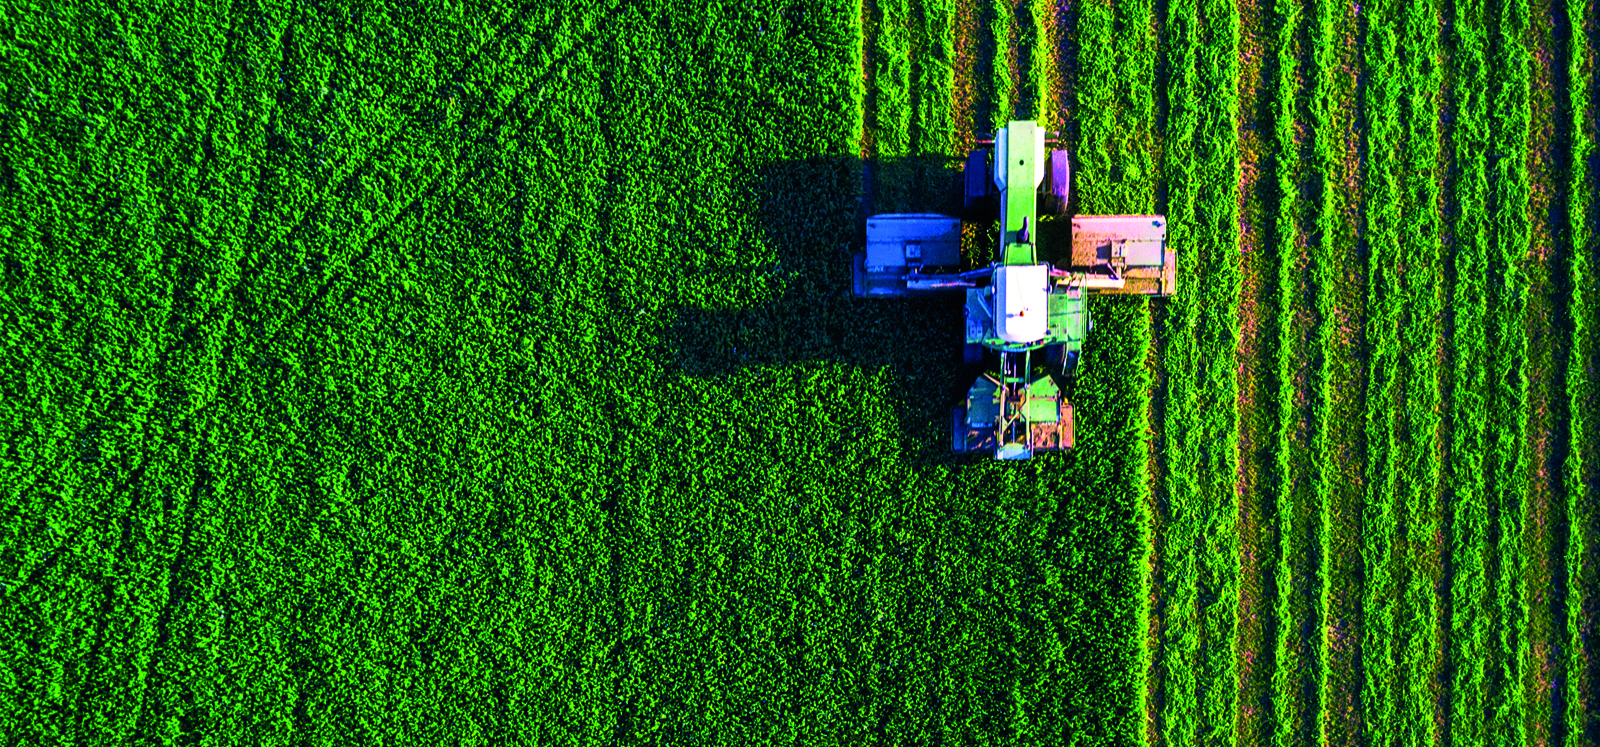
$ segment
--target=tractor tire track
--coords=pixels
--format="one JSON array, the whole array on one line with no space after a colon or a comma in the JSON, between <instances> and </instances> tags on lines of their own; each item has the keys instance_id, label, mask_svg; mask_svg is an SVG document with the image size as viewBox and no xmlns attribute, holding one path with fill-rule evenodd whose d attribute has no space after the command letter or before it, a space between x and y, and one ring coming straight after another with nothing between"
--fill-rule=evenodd
<instances>
[{"instance_id":1,"label":"tractor tire track","mask_svg":"<svg viewBox=\"0 0 1600 747\"><path fill-rule=\"evenodd\" d=\"M341 279L350 275L352 269L370 259L374 245L381 243L390 230L401 223L401 219L439 195L446 182L447 169L440 169L424 188L397 210L360 244L359 254L337 263L345 272L331 271L308 297L276 327L251 337L253 350L269 346L290 320L302 316L314 306L325 301L332 286ZM529 126L539 113L531 108L519 114L511 114L518 110L530 91L547 82L579 54L583 54L598 39L601 32L595 31L553 61L550 68L532 79L505 106L501 117L473 142L497 141L499 133L509 127L514 129ZM490 148L464 170L457 183L470 184L496 160L496 153ZM562 268L560 262L550 268L550 277L559 276ZM220 398L212 398L205 405L216 403Z\"/></svg>"},{"instance_id":2,"label":"tractor tire track","mask_svg":"<svg viewBox=\"0 0 1600 747\"><path fill-rule=\"evenodd\" d=\"M202 331L211 327L225 313L224 324L231 321L237 302L210 305L205 307L196 320L189 322L160 353L158 359L165 360L176 351L189 345ZM258 248L240 255L237 261L237 271L228 273L230 279L227 287L216 294L218 298L239 298L241 284L247 276L255 276L247 271L249 258L267 251L264 247L277 246L281 243L263 240L246 242ZM363 168L379 156L391 153L396 142L415 126L396 127L393 133L344 179L339 188L326 190L321 200L311 206L316 208L331 195L340 192L344 186L358 179ZM263 158L258 169L254 197L245 208L249 218L243 223L251 233L258 229L260 206L265 200L261 187L271 165L269 160ZM293 46L294 21L282 23L277 39L278 56L266 62L268 69L280 68ZM242 52L242 33L249 23L240 21L229 26L225 39L224 57L240 58ZM509 37L516 23L509 23L500 29L492 40L479 47L473 54L464 70L476 65L484 49ZM204 402L192 405L178 420L192 417L208 404L215 401L214 396ZM261 124L262 139L276 125L275 112ZM297 229L313 211L309 208L289 228L290 232ZM222 358L228 359L234 343L230 338L223 345ZM242 17L244 6L236 0L234 7L236 19ZM420 111L411 118L414 125L426 118ZM37 578L46 568L42 566L29 574L29 578ZM91 425L79 433L80 440L95 426ZM180 315L175 307L169 321L175 321ZM57 547L55 555L70 546L65 544ZM202 164L202 176L212 158ZM221 378L226 379L229 372L224 372ZM209 140L209 129L205 136Z\"/></svg>"}]
</instances>

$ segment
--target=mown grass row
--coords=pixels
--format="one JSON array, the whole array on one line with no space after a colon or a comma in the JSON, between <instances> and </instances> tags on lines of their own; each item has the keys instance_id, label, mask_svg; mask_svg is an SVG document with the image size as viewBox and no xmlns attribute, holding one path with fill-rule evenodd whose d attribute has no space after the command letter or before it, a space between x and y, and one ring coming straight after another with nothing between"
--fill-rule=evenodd
<instances>
[{"instance_id":1,"label":"mown grass row","mask_svg":"<svg viewBox=\"0 0 1600 747\"><path fill-rule=\"evenodd\" d=\"M1485 466L1491 487L1495 566L1492 617L1493 650L1487 692L1491 713L1485 731L1494 739L1515 744L1525 741L1528 691L1524 676L1531 654L1528 630L1529 608L1525 589L1524 517L1531 478L1525 446L1528 422L1527 336L1525 320L1530 286L1525 268L1530 244L1528 146L1530 126L1531 53L1527 46L1529 11L1527 0L1502 0L1492 26L1489 125L1489 315L1489 416Z\"/></svg>"},{"instance_id":2,"label":"mown grass row","mask_svg":"<svg viewBox=\"0 0 1600 747\"><path fill-rule=\"evenodd\" d=\"M1322 634L1318 638L1316 735L1326 744L1336 726L1334 721L1340 672L1336 670L1331 632L1338 629L1342 570L1337 562L1339 516L1336 512L1343 475L1340 467L1337 381L1341 362L1336 354L1339 325L1340 286L1344 282L1343 241L1344 230L1343 207L1344 192L1339 173L1344 141L1337 79L1340 44L1338 33L1344 6L1332 0L1312 0L1308 31L1310 96L1309 101L1311 161L1309 165L1314 186L1309 242L1311 251L1310 277L1314 314L1310 441L1312 498L1318 510L1317 543L1321 560L1316 579Z\"/></svg>"},{"instance_id":3,"label":"mown grass row","mask_svg":"<svg viewBox=\"0 0 1600 747\"><path fill-rule=\"evenodd\" d=\"M1129 3L1083 5L1078 19L1080 76L1077 82L1075 116L1086 138L1091 131L1098 133L1092 142L1087 140L1074 151L1074 168L1086 173L1085 186L1104 191L1104 202L1096 207L1081 207L1080 212L1095 214L1125 214L1154 209L1156 144L1154 134L1155 112L1154 71L1157 58L1153 3L1149 0L1137 0ZM1074 174L1074 190L1080 176Z\"/></svg>"},{"instance_id":4,"label":"mown grass row","mask_svg":"<svg viewBox=\"0 0 1600 747\"><path fill-rule=\"evenodd\" d=\"M1238 569L1235 492L1237 451L1235 345L1239 330L1239 291L1236 115L1239 29L1238 8L1231 3L1186 1L1170 3L1166 20L1170 105L1164 149L1167 157L1169 240L1180 249L1178 271L1187 279L1170 305L1166 328L1168 401L1165 427L1168 447L1167 488L1171 514L1165 526L1163 568L1169 587L1168 619L1163 626L1163 649L1169 664L1162 738L1170 745L1229 739L1237 695L1234 629L1236 624ZM1194 19L1208 18L1203 29Z\"/></svg>"},{"instance_id":5,"label":"mown grass row","mask_svg":"<svg viewBox=\"0 0 1600 747\"><path fill-rule=\"evenodd\" d=\"M1442 244L1440 136L1438 130L1441 90L1440 9L1437 0L1406 0L1398 48L1401 67L1403 143L1397 161L1404 166L1399 186L1406 221L1398 261L1404 272L1394 280L1402 291L1404 308L1399 336L1400 375L1405 382L1399 427L1402 435L1392 462L1401 474L1399 502L1405 542L1396 544L1410 554L1395 572L1405 574L1404 589L1399 592L1396 634L1398 676L1403 685L1397 692L1399 745L1438 745L1442 736L1435 733L1436 675L1440 668L1443 641L1438 628L1442 605L1435 590L1442 547L1435 546L1440 527L1438 491L1441 483L1441 392L1439 350L1442 343Z\"/></svg>"},{"instance_id":6,"label":"mown grass row","mask_svg":"<svg viewBox=\"0 0 1600 747\"><path fill-rule=\"evenodd\" d=\"M1488 421L1488 300L1486 284L1489 257L1488 86L1488 38L1483 0L1453 0L1450 42L1454 66L1450 96L1454 110L1451 137L1456 174L1453 201L1457 206L1451 219L1454 242L1450 367L1449 458L1445 493L1450 505L1451 600L1449 718L1451 744L1473 747L1490 743L1487 722L1490 639L1490 601L1489 490L1483 470Z\"/></svg>"},{"instance_id":7,"label":"mown grass row","mask_svg":"<svg viewBox=\"0 0 1600 747\"><path fill-rule=\"evenodd\" d=\"M1304 526L1296 503L1301 494L1295 488L1299 463L1305 452L1297 446L1295 323L1297 309L1300 193L1298 166L1301 156L1295 139L1300 92L1298 71L1303 4L1297 0L1277 0L1272 6L1272 22L1277 28L1272 44L1273 61L1271 91L1271 147L1276 197L1270 234L1276 259L1276 293L1272 307L1277 332L1272 342L1276 417L1272 427L1274 459L1271 477L1277 501L1278 558L1276 568L1276 651L1271 681L1273 742L1281 747L1297 744L1306 708L1301 696L1305 659L1300 632L1310 609L1300 585L1304 575Z\"/></svg>"},{"instance_id":8,"label":"mown grass row","mask_svg":"<svg viewBox=\"0 0 1600 747\"><path fill-rule=\"evenodd\" d=\"M1163 522L1160 564L1165 578L1166 615L1161 628L1161 649L1165 659L1164 706L1161 715L1161 743L1171 745L1196 744L1202 727L1200 658L1204 639L1200 626L1199 540L1202 511L1199 449L1205 436L1197 424L1203 386L1197 330L1200 307L1209 298L1200 272L1202 253L1196 207L1203 185L1197 175L1195 142L1201 126L1203 89L1197 68L1201 47L1198 0L1174 0L1169 5L1164 29L1170 108L1165 131L1164 173L1169 186L1165 210L1169 223L1169 243L1179 248L1177 272L1183 280L1168 305L1165 328L1166 421L1162 425L1167 457L1162 473L1169 508ZM1079 119L1094 115L1080 106ZM1083 6L1086 23L1089 11L1098 4Z\"/></svg>"},{"instance_id":9,"label":"mown grass row","mask_svg":"<svg viewBox=\"0 0 1600 747\"><path fill-rule=\"evenodd\" d=\"M1083 6L1078 24L1080 65L1074 91L1078 138L1073 148L1073 190L1078 214L1139 214L1154 211L1153 98L1151 84L1154 66L1153 7L1147 2L1111 7ZM1112 312L1113 326L1099 320L1094 335L1108 334L1095 342L1118 350L1118 359L1138 370L1125 373L1141 383L1138 391L1127 391L1130 421L1116 424L1119 442L1116 461L1136 465L1127 493L1136 512L1137 537L1130 554L1129 579L1142 584L1148 580L1142 568L1153 525L1142 509L1148 499L1147 449L1151 378L1143 366L1153 341L1151 304L1164 302L1135 298L1097 300L1094 313ZM1144 644L1149 621L1148 593L1136 595L1137 610L1129 636L1122 644L1130 662L1134 713L1147 714L1152 653ZM1129 724L1123 739L1138 741L1145 731L1139 724ZM1126 31L1116 37L1129 43L1110 44L1118 27ZM1035 3L1035 18L1042 18L1041 3Z\"/></svg>"},{"instance_id":10,"label":"mown grass row","mask_svg":"<svg viewBox=\"0 0 1600 747\"><path fill-rule=\"evenodd\" d=\"M1013 78L1011 69L1015 61L1012 55L1012 40L1016 31L1016 23L1010 2L1006 0L989 0L992 21L988 30L994 50L993 63L990 67L990 84L993 107L989 133L996 132L1016 116L1016 82Z\"/></svg>"},{"instance_id":11,"label":"mown grass row","mask_svg":"<svg viewBox=\"0 0 1600 747\"><path fill-rule=\"evenodd\" d=\"M1239 569L1236 484L1239 447L1237 398L1240 386L1235 364L1237 343L1241 330L1239 308L1242 279L1239 258L1239 152L1238 147L1240 22L1238 4L1224 0L1201 0L1200 9L1207 31L1197 70L1204 110L1196 145L1201 189L1197 207L1196 238L1189 250L1200 256L1200 269L1190 282L1210 298L1201 306L1198 331L1205 405L1198 412L1205 438L1199 443L1202 452L1200 501L1204 511L1199 562L1202 634L1205 641L1200 665L1202 732L1207 741L1225 740L1238 706L1236 630L1237 626Z\"/></svg>"},{"instance_id":12,"label":"mown grass row","mask_svg":"<svg viewBox=\"0 0 1600 747\"><path fill-rule=\"evenodd\" d=\"M1591 603L1587 596L1595 562L1589 555L1589 538L1595 524L1594 499L1585 477L1585 450L1593 446L1587 442L1585 412L1591 394L1589 373L1592 351L1589 304L1593 303L1589 263L1592 239L1589 232L1590 178L1588 160L1593 150L1589 104L1590 65L1589 61L1587 4L1578 0L1568 0L1564 8L1571 33L1568 77L1570 88L1572 151L1567 213L1572 259L1570 279L1572 294L1567 312L1572 324L1571 351L1567 366L1566 383L1569 402L1569 447L1562 466L1562 491L1565 495L1568 526L1566 565L1567 610L1565 651L1566 711L1556 717L1564 720L1570 745L1584 744L1588 719L1598 693L1587 692L1588 659L1595 654L1585 637L1584 611Z\"/></svg>"},{"instance_id":13,"label":"mown grass row","mask_svg":"<svg viewBox=\"0 0 1600 747\"><path fill-rule=\"evenodd\" d=\"M1399 735L1402 677L1395 660L1397 576L1394 561L1399 522L1395 500L1398 484L1395 437L1395 412L1399 394L1402 359L1398 334L1406 280L1398 266L1404 232L1397 160L1401 157L1400 101L1402 89L1394 19L1398 6L1390 0L1373 3L1362 44L1362 68L1370 76L1362 101L1368 148L1363 177L1364 216L1369 247L1364 338L1369 363L1363 409L1367 461L1365 465L1362 555L1366 579L1361 591L1362 613L1363 721L1373 744L1393 744Z\"/></svg>"},{"instance_id":14,"label":"mown grass row","mask_svg":"<svg viewBox=\"0 0 1600 747\"><path fill-rule=\"evenodd\" d=\"M956 6L955 0L924 0L920 4L920 23L914 25L913 50L920 50L913 59L913 74L916 105L913 120L915 124L912 148L915 152L962 155L955 152L959 141L953 114Z\"/></svg>"},{"instance_id":15,"label":"mown grass row","mask_svg":"<svg viewBox=\"0 0 1600 747\"><path fill-rule=\"evenodd\" d=\"M874 152L878 157L895 157L907 155L911 144L911 127L915 113L911 107L912 95L910 84L913 64L910 58L911 32L909 25L909 0L872 0L878 11L873 39L872 62L874 66L871 76L875 106L876 121L872 125Z\"/></svg>"}]
</instances>

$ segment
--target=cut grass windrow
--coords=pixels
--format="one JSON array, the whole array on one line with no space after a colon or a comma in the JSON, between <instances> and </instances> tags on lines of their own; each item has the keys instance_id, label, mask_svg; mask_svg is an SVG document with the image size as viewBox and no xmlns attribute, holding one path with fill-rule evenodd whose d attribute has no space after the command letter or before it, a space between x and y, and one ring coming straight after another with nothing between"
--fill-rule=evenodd
<instances>
[{"instance_id":1,"label":"cut grass windrow","mask_svg":"<svg viewBox=\"0 0 1600 747\"><path fill-rule=\"evenodd\" d=\"M1049 97L1045 84L1054 49L1046 45L1047 27L1045 23L1054 11L1045 0L1015 0L1014 14L1016 26L1016 66L1018 74L1015 109L1017 119L1033 120L1046 130L1053 129L1055 102Z\"/></svg>"},{"instance_id":2,"label":"cut grass windrow","mask_svg":"<svg viewBox=\"0 0 1600 747\"><path fill-rule=\"evenodd\" d=\"M1302 695L1305 678L1301 630L1309 611L1298 582L1302 578L1305 550L1301 543L1304 530L1296 509L1295 469L1302 452L1296 446L1295 327L1298 245L1297 212L1300 208L1297 166L1300 157L1295 139L1298 94L1298 66L1302 3L1297 0L1276 0L1272 9L1277 27L1272 87L1272 150L1277 192L1272 237L1277 263L1277 292L1273 311L1278 331L1274 343L1277 417L1274 427L1274 468L1279 546L1276 575L1277 599L1277 634L1275 668L1272 676L1273 742L1281 747L1296 745L1306 710Z\"/></svg>"},{"instance_id":3,"label":"cut grass windrow","mask_svg":"<svg viewBox=\"0 0 1600 747\"><path fill-rule=\"evenodd\" d=\"M1196 145L1206 102L1202 92L1209 93L1197 76L1201 42L1198 0L1170 0L1164 28L1170 106L1166 123L1164 173L1168 181L1169 242L1186 249L1177 255L1178 272L1191 281L1179 284L1176 295L1168 302L1165 327L1167 399L1163 429L1167 447L1163 478L1169 507L1162 523L1161 566L1166 579L1167 615L1161 626L1161 647L1166 660L1160 742L1167 745L1188 745L1201 743L1202 649L1199 541L1204 510L1201 494L1201 448L1206 435L1199 426L1205 383L1198 332L1202 306L1215 298L1201 272L1203 229L1196 223L1198 202L1204 187ZM1092 45L1090 14L1101 4L1082 5L1081 46L1087 54ZM1080 87L1081 102L1083 86L1093 85L1086 61ZM1079 119L1093 115L1080 104Z\"/></svg>"},{"instance_id":4,"label":"cut grass windrow","mask_svg":"<svg viewBox=\"0 0 1600 747\"><path fill-rule=\"evenodd\" d=\"M1154 211L1154 92L1152 84L1155 51L1153 5L1147 1L1117 6L1115 17L1107 6L1088 4L1080 9L1079 77L1074 86L1074 110L1079 112L1073 181L1078 212L1092 214L1138 214ZM1144 633L1149 623L1149 589L1138 595L1139 611L1131 660L1137 662L1134 676L1138 715L1149 715L1151 656ZM1127 316L1126 342L1148 353L1152 341L1150 301L1123 299L1141 307ZM1140 513L1140 554L1136 561L1142 567L1153 521L1145 512L1148 473L1142 469L1136 495ZM1147 424L1150 407L1149 387L1136 396L1133 405ZM1137 567L1133 577L1147 584L1149 574ZM1137 442L1142 448L1149 445L1142 431ZM1126 29L1124 34L1113 38L1115 27ZM1126 44L1108 43L1114 38L1128 39ZM1147 464L1148 454L1138 457L1140 465ZM1043 19L1036 2L1034 19ZM1045 57L1034 55L1035 67Z\"/></svg>"},{"instance_id":5,"label":"cut grass windrow","mask_svg":"<svg viewBox=\"0 0 1600 747\"><path fill-rule=\"evenodd\" d=\"M1589 5L1583 0L1567 0L1565 9L1572 36L1568 72L1572 118L1572 172L1569 179L1568 218L1571 246L1571 296L1568 314L1573 326L1566 384L1569 401L1569 446L1562 469L1568 524L1566 560L1567 617L1565 713L1556 716L1564 719L1570 745L1586 744L1586 724L1596 693L1587 691L1588 659L1594 653L1585 637L1584 611L1592 603L1585 597L1595 561L1588 552L1589 537L1595 521L1594 497L1584 479L1585 415L1589 398L1590 337L1588 304L1591 300L1588 258L1592 250L1588 219L1589 202L1587 169L1594 144L1590 138L1589 106L1589 55L1586 13Z\"/></svg>"},{"instance_id":6,"label":"cut grass windrow","mask_svg":"<svg viewBox=\"0 0 1600 747\"><path fill-rule=\"evenodd\" d=\"M1312 0L1308 41L1310 45L1310 119L1311 171L1315 186L1311 233L1307 239L1312 253L1310 270L1315 318L1311 406L1311 485L1319 516L1317 535L1321 560L1316 581L1323 635L1319 636L1317 739L1320 744L1332 744L1341 725L1335 720L1342 705L1336 697L1346 668L1335 666L1336 635L1349 636L1339 608L1341 567L1337 564L1341 519L1337 510L1344 483L1339 443L1342 424L1334 412L1341 399L1335 387L1342 361L1335 351L1340 325L1340 288L1345 276L1344 188L1340 178L1344 141L1338 85L1340 40L1337 33L1344 6L1332 0Z\"/></svg>"},{"instance_id":7,"label":"cut grass windrow","mask_svg":"<svg viewBox=\"0 0 1600 747\"><path fill-rule=\"evenodd\" d=\"M920 23L916 27L917 41L913 48L923 51L913 59L914 93L916 102L914 136L910 145L913 152L958 155L953 108L954 94L954 29L956 21L954 0L924 0L920 4Z\"/></svg>"},{"instance_id":8,"label":"cut grass windrow","mask_svg":"<svg viewBox=\"0 0 1600 747\"><path fill-rule=\"evenodd\" d=\"M1362 413L1368 454L1365 469L1362 554L1367 578L1362 590L1363 719L1372 745L1393 745L1397 735L1400 682L1394 657L1396 580L1392 557L1398 541L1396 507L1395 414L1401 362L1398 335L1405 279L1397 267L1401 246L1401 197L1395 163L1401 154L1399 108L1402 83L1399 74L1394 27L1396 4L1390 0L1374 2L1362 42L1363 67L1368 79L1362 102L1368 146L1364 176L1366 236L1369 252L1365 344L1370 366Z\"/></svg>"},{"instance_id":9,"label":"cut grass windrow","mask_svg":"<svg viewBox=\"0 0 1600 747\"><path fill-rule=\"evenodd\" d=\"M1489 655L1488 499L1484 470L1484 451L1488 409L1486 280L1489 248L1488 219L1487 41L1483 0L1454 0L1449 41L1454 66L1450 98L1454 111L1450 133L1455 171L1452 218L1453 258L1449 360L1450 400L1448 461L1444 493L1450 513L1451 609L1448 698L1449 742L1458 747L1481 747L1491 742L1485 717L1489 703L1486 690Z\"/></svg>"},{"instance_id":10,"label":"cut grass windrow","mask_svg":"<svg viewBox=\"0 0 1600 747\"><path fill-rule=\"evenodd\" d=\"M1238 622L1239 552L1237 494L1239 444L1237 399L1240 387L1236 359L1240 330L1239 163L1238 139L1240 18L1238 5L1230 0L1200 0L1200 14L1206 21L1196 79L1200 89L1200 124L1194 146L1199 194L1194 222L1194 240L1184 246L1199 257L1199 271L1188 276L1207 301L1199 305L1196 332L1198 347L1198 378L1206 404L1195 413L1202 438L1196 445L1200 462L1198 502L1202 520L1198 561L1201 647L1198 676L1200 685L1200 739L1180 743L1225 744L1237 735L1233 728L1239 698L1237 635Z\"/></svg>"},{"instance_id":11,"label":"cut grass windrow","mask_svg":"<svg viewBox=\"0 0 1600 747\"><path fill-rule=\"evenodd\" d=\"M1078 20L1080 76L1076 93L1079 128L1103 133L1097 147L1080 147L1073 153L1081 172L1074 174L1074 188L1085 172L1092 176L1094 188L1105 190L1106 202L1099 208L1081 208L1081 212L1123 214L1154 209L1155 182L1155 97L1153 88L1156 47L1153 3L1149 0L1136 0L1125 3L1108 4L1088 3L1080 7Z\"/></svg>"},{"instance_id":12,"label":"cut grass windrow","mask_svg":"<svg viewBox=\"0 0 1600 747\"><path fill-rule=\"evenodd\" d=\"M1398 744L1419 747L1439 744L1442 736L1436 733L1436 680L1442 645L1438 627L1441 605L1436 589L1439 569L1439 515L1441 403L1439 349L1441 344L1442 220L1440 213L1440 143L1438 130L1442 56L1439 41L1439 10L1437 0L1407 0L1399 43L1402 71L1404 145L1399 162L1405 166L1401 187L1407 220L1398 263L1403 269L1398 283L1407 307L1400 330L1405 403L1399 423L1402 434L1393 463L1399 468L1403 502L1404 549L1408 558L1395 570L1403 568L1406 579L1396 626L1399 675L1404 690L1394 693L1400 707Z\"/></svg>"},{"instance_id":13,"label":"cut grass windrow","mask_svg":"<svg viewBox=\"0 0 1600 747\"><path fill-rule=\"evenodd\" d=\"M875 121L872 135L875 155L885 157L905 156L909 153L913 115L911 103L910 77L911 71L910 48L911 40L908 25L908 0L871 0L878 12L871 59L874 67L871 78L875 100Z\"/></svg>"},{"instance_id":14,"label":"cut grass windrow","mask_svg":"<svg viewBox=\"0 0 1600 747\"><path fill-rule=\"evenodd\" d=\"M1114 25L1115 21L1114 8L1110 3L1086 3L1078 8L1077 29L1079 35L1078 58L1080 73L1075 89L1077 120L1080 139L1073 155L1073 181L1079 212L1091 214L1112 209L1115 200L1113 160L1116 156L1118 93L1116 85L1118 75Z\"/></svg>"},{"instance_id":15,"label":"cut grass windrow","mask_svg":"<svg viewBox=\"0 0 1600 747\"><path fill-rule=\"evenodd\" d=\"M1490 375L1488 442L1485 466L1492 492L1491 512L1497 566L1494 578L1493 645L1487 695L1492 713L1486 731L1497 742L1516 744L1525 743L1527 707L1523 669L1530 660L1528 629L1529 609L1524 589L1524 513L1530 482L1525 446L1529 416L1525 319L1529 290L1525 267L1530 241L1528 146L1531 115L1529 102L1531 53L1527 45L1529 10L1527 0L1502 0L1492 39L1489 121L1490 311L1488 367Z\"/></svg>"},{"instance_id":16,"label":"cut grass windrow","mask_svg":"<svg viewBox=\"0 0 1600 747\"><path fill-rule=\"evenodd\" d=\"M1012 72L1015 61L1012 55L1011 40L1015 32L1015 21L1009 0L989 0L992 20L988 32L991 36L994 53L993 63L989 68L991 75L991 93L993 100L992 118L988 124L990 133L995 132L1016 116L1015 82Z\"/></svg>"}]
</instances>

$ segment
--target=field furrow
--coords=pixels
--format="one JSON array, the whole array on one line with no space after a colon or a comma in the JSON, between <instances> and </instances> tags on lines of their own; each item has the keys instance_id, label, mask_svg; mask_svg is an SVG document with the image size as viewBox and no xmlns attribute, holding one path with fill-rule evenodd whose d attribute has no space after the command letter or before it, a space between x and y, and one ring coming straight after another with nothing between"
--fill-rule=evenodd
<instances>
[{"instance_id":1,"label":"field furrow","mask_svg":"<svg viewBox=\"0 0 1600 747\"><path fill-rule=\"evenodd\" d=\"M1275 48L1271 4L1260 0L1236 0L1239 28L1236 140L1238 166L1236 187L1239 294L1234 362L1237 386L1235 487L1237 553L1237 588L1235 644L1238 709L1232 725L1238 747L1257 747L1271 741L1272 681L1276 652L1275 582L1273 563L1278 551L1274 521L1276 503L1274 447L1275 396L1275 289L1277 282L1276 224L1273 215L1275 139L1273 116Z\"/></svg>"}]
</instances>

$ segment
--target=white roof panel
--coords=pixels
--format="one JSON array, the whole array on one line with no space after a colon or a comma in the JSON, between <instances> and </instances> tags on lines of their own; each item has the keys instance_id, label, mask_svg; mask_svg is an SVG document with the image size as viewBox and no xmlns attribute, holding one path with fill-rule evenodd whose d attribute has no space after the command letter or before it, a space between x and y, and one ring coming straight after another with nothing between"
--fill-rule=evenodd
<instances>
[{"instance_id":1,"label":"white roof panel","mask_svg":"<svg viewBox=\"0 0 1600 747\"><path fill-rule=\"evenodd\" d=\"M995 287L994 299L997 307L995 315L997 335L1005 341L1020 343L1036 342L1045 336L1047 321L1047 293L1049 278L1049 264L1009 265L996 268L994 277Z\"/></svg>"}]
</instances>

